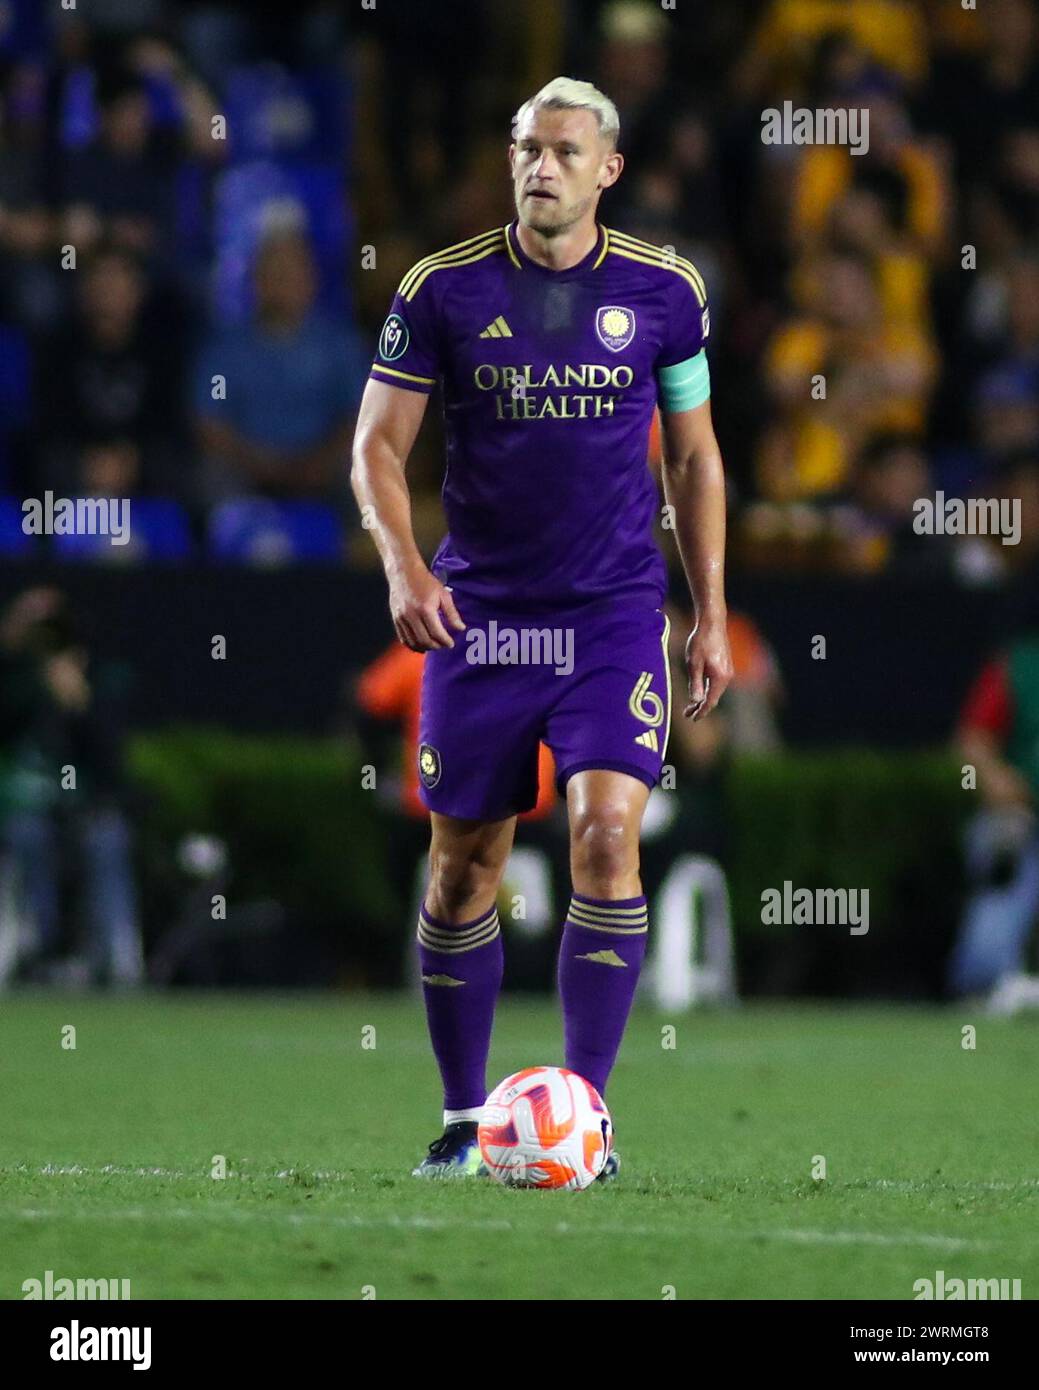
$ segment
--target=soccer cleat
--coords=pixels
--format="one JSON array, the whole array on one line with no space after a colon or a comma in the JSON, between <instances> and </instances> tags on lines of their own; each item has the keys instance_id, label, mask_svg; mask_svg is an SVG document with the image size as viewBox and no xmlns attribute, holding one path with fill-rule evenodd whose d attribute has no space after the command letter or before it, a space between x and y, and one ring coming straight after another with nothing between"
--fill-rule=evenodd
<instances>
[{"instance_id":1,"label":"soccer cleat","mask_svg":"<svg viewBox=\"0 0 1039 1390\"><path fill-rule=\"evenodd\" d=\"M430 1144L428 1154L412 1172L412 1176L426 1178L453 1178L487 1176L488 1170L483 1162L477 1136L477 1121L461 1121L447 1125L442 1136Z\"/></svg>"},{"instance_id":2,"label":"soccer cleat","mask_svg":"<svg viewBox=\"0 0 1039 1390\"><path fill-rule=\"evenodd\" d=\"M611 1151L605 1160L602 1169L595 1179L596 1182L605 1183L615 1180L619 1176L620 1168L620 1157L615 1151Z\"/></svg>"}]
</instances>

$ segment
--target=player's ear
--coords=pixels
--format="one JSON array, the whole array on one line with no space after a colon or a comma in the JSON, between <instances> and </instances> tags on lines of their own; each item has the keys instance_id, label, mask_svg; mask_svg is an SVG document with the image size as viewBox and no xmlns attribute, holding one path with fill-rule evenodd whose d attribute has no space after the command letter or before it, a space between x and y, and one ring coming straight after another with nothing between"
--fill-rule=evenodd
<instances>
[{"instance_id":1,"label":"player's ear","mask_svg":"<svg viewBox=\"0 0 1039 1390\"><path fill-rule=\"evenodd\" d=\"M600 181L600 188L606 188L612 186L618 179L624 166L624 156L616 151L612 151L604 161L604 171Z\"/></svg>"}]
</instances>

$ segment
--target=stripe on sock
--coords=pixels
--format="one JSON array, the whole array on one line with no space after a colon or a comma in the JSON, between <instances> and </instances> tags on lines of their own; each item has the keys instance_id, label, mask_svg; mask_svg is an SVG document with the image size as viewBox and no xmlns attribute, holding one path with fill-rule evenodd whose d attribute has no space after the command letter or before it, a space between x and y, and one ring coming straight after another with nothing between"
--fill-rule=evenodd
<instances>
[{"instance_id":1,"label":"stripe on sock","mask_svg":"<svg viewBox=\"0 0 1039 1390\"><path fill-rule=\"evenodd\" d=\"M420 944L430 950L445 954L458 954L476 949L495 939L500 933L500 925L496 907L471 923L464 923L453 926L431 917L423 906L420 911L417 934Z\"/></svg>"},{"instance_id":2,"label":"stripe on sock","mask_svg":"<svg viewBox=\"0 0 1039 1390\"><path fill-rule=\"evenodd\" d=\"M644 899L639 906L614 907L589 901L574 895L571 900L566 921L573 925L612 935L632 936L648 932L648 910Z\"/></svg>"}]
</instances>

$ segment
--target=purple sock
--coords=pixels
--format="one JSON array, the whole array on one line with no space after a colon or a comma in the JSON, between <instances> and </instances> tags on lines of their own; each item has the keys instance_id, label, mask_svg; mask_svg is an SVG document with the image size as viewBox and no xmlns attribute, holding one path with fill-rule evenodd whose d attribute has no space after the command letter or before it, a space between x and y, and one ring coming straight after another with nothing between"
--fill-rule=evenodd
<instances>
[{"instance_id":1,"label":"purple sock","mask_svg":"<svg viewBox=\"0 0 1039 1390\"><path fill-rule=\"evenodd\" d=\"M618 1052L634 996L647 943L648 920L645 896L605 902L574 893L572 897L560 945L558 980L563 1010L566 1067L585 1077L603 1095Z\"/></svg>"},{"instance_id":2,"label":"purple sock","mask_svg":"<svg viewBox=\"0 0 1039 1390\"><path fill-rule=\"evenodd\" d=\"M486 1068L495 1008L503 973L503 949L496 907L471 922L451 924L430 916L423 904L419 917L418 936L423 987L429 1032L443 1082L445 1110L461 1110L482 1106L486 1099Z\"/></svg>"}]
</instances>

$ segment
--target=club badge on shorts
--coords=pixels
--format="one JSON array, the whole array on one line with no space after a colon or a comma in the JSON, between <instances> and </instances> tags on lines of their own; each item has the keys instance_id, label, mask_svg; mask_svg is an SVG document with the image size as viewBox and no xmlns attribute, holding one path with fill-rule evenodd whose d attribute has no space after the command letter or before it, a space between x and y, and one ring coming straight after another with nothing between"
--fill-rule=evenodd
<instances>
[{"instance_id":1,"label":"club badge on shorts","mask_svg":"<svg viewBox=\"0 0 1039 1390\"><path fill-rule=\"evenodd\" d=\"M436 749L427 743L420 744L418 760L420 778L424 786L428 789L435 787L440 780L441 772L441 763L440 756Z\"/></svg>"}]
</instances>

